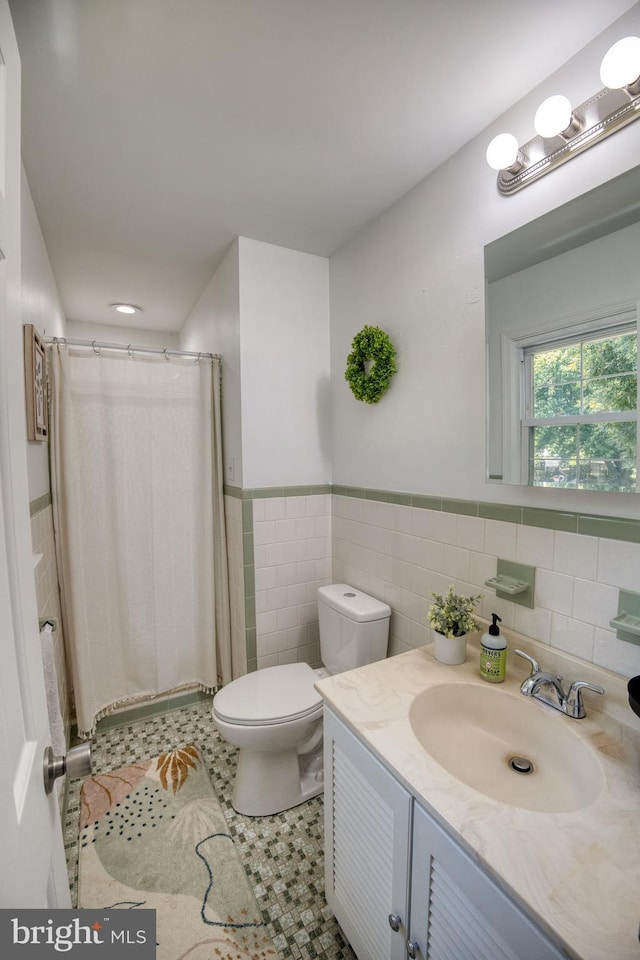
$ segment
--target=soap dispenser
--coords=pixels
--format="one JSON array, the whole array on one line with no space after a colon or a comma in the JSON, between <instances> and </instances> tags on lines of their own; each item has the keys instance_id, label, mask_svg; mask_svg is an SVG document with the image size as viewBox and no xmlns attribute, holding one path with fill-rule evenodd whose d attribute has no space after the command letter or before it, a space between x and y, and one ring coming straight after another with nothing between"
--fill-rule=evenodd
<instances>
[{"instance_id":1,"label":"soap dispenser","mask_svg":"<svg viewBox=\"0 0 640 960\"><path fill-rule=\"evenodd\" d=\"M482 636L480 644L480 676L489 682L497 683L504 681L506 668L506 639L501 635L497 623L502 621L497 614L492 613L492 623L489 627L487 632Z\"/></svg>"}]
</instances>

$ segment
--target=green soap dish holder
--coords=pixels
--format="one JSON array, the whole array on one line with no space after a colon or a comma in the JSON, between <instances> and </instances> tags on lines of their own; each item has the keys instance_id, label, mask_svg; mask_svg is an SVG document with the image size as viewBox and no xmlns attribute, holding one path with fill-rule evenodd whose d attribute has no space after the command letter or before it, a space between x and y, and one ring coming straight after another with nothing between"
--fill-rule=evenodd
<instances>
[{"instance_id":1,"label":"green soap dish holder","mask_svg":"<svg viewBox=\"0 0 640 960\"><path fill-rule=\"evenodd\" d=\"M608 622L615 631L618 639L640 645L640 594L622 590L619 594L618 614Z\"/></svg>"},{"instance_id":2,"label":"green soap dish holder","mask_svg":"<svg viewBox=\"0 0 640 960\"><path fill-rule=\"evenodd\" d=\"M527 582L503 575L496 576L485 581L485 586L493 588L511 596L518 595L528 590L530 585Z\"/></svg>"}]
</instances>

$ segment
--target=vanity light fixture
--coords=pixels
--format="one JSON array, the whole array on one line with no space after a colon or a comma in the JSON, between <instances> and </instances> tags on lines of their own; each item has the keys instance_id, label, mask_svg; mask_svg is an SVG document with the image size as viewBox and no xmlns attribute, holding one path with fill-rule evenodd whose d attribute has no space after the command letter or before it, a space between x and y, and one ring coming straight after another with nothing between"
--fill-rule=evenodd
<instances>
[{"instance_id":1,"label":"vanity light fixture","mask_svg":"<svg viewBox=\"0 0 640 960\"><path fill-rule=\"evenodd\" d=\"M486 155L488 164L498 171L497 184L499 193L509 195L521 189L629 123L640 117L640 37L626 37L614 44L606 53L601 63L600 78L605 88L574 109L566 97L558 94L550 97L542 103L535 114L534 125L538 135L520 147L512 134L501 133L490 142Z\"/></svg>"},{"instance_id":2,"label":"vanity light fixture","mask_svg":"<svg viewBox=\"0 0 640 960\"><path fill-rule=\"evenodd\" d=\"M142 311L141 307L133 304L125 303L113 303L109 305L120 313L127 314L131 315Z\"/></svg>"}]
</instances>

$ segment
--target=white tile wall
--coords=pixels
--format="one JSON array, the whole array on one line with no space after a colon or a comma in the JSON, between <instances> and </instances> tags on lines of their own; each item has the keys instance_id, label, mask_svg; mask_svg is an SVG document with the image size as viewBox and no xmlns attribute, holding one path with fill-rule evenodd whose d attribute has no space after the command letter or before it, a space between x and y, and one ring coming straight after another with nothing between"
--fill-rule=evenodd
<instances>
[{"instance_id":1,"label":"white tile wall","mask_svg":"<svg viewBox=\"0 0 640 960\"><path fill-rule=\"evenodd\" d=\"M640 646L617 639L608 622L616 615L620 587L640 593L640 545L527 526L333 495L332 499L333 537L332 580L347 582L389 603L392 608L390 653L397 653L431 641L427 618L431 590L442 594L452 582L458 591L470 594L483 593L479 614L488 619L492 611L498 613L505 626L625 676L640 674ZM536 566L535 608L529 609L498 598L483 582L495 575L498 557Z\"/></svg>"},{"instance_id":2,"label":"white tile wall","mask_svg":"<svg viewBox=\"0 0 640 960\"><path fill-rule=\"evenodd\" d=\"M245 674L247 670L247 652L245 632L245 594L242 515L242 500L229 496L224 496L229 574L230 608L232 655L232 674L234 679Z\"/></svg>"},{"instance_id":3,"label":"white tile wall","mask_svg":"<svg viewBox=\"0 0 640 960\"><path fill-rule=\"evenodd\" d=\"M257 657L259 668L286 663L304 661L315 667L320 663L316 594L318 587L331 582L331 497L323 495L259 499L253 501L254 559L255 564Z\"/></svg>"}]
</instances>

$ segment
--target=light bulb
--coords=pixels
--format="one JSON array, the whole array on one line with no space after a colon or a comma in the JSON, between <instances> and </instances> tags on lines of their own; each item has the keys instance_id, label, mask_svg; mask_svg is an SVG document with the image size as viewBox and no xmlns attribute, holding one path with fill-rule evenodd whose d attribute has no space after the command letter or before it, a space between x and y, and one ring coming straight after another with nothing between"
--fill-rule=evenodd
<instances>
[{"instance_id":1,"label":"light bulb","mask_svg":"<svg viewBox=\"0 0 640 960\"><path fill-rule=\"evenodd\" d=\"M631 36L622 39L615 43L607 52L602 61L600 71L601 82L609 89L618 89L630 86L640 78L640 37Z\"/></svg>"},{"instance_id":2,"label":"light bulb","mask_svg":"<svg viewBox=\"0 0 640 960\"><path fill-rule=\"evenodd\" d=\"M557 136L570 127L572 120L572 109L570 101L565 96L555 95L546 99L537 110L534 119L534 126L538 134L545 138Z\"/></svg>"},{"instance_id":3,"label":"light bulb","mask_svg":"<svg viewBox=\"0 0 640 960\"><path fill-rule=\"evenodd\" d=\"M496 136L489 144L486 153L486 159L489 166L496 170L507 169L515 165L518 158L519 149L517 140L512 134L504 133Z\"/></svg>"},{"instance_id":4,"label":"light bulb","mask_svg":"<svg viewBox=\"0 0 640 960\"><path fill-rule=\"evenodd\" d=\"M122 303L113 303L109 305L114 308L118 312L126 314L134 314L138 312L141 312L142 308L138 306L132 304Z\"/></svg>"}]
</instances>

